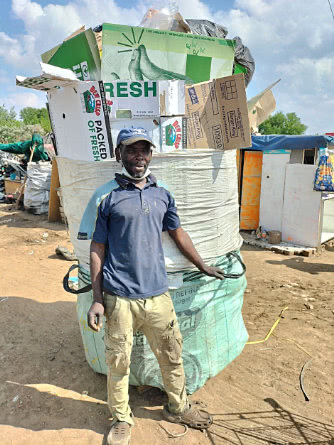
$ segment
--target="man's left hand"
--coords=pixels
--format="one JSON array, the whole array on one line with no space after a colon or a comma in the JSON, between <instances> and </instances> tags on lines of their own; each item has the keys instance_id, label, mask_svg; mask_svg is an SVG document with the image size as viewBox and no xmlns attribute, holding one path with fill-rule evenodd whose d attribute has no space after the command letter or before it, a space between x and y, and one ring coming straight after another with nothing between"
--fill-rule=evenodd
<instances>
[{"instance_id":1,"label":"man's left hand","mask_svg":"<svg viewBox=\"0 0 334 445\"><path fill-rule=\"evenodd\" d=\"M203 266L205 267L201 268L201 272L208 276L214 277L221 280L225 279L223 270L217 267L207 266Z\"/></svg>"}]
</instances>

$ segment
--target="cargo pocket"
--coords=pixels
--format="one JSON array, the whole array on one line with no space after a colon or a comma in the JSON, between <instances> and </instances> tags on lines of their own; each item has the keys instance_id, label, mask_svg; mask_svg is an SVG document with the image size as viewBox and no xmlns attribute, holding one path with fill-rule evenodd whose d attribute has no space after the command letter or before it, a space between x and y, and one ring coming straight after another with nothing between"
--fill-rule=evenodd
<instances>
[{"instance_id":1,"label":"cargo pocket","mask_svg":"<svg viewBox=\"0 0 334 445\"><path fill-rule=\"evenodd\" d=\"M112 295L105 293L104 292L103 301L103 305L104 303L106 321L108 322L108 321L117 310L118 303L118 299L116 295Z\"/></svg>"},{"instance_id":2,"label":"cargo pocket","mask_svg":"<svg viewBox=\"0 0 334 445\"><path fill-rule=\"evenodd\" d=\"M161 363L165 365L178 365L182 364L182 349L183 341L181 336L179 332L173 330L172 332L165 335L162 338L160 349L161 359Z\"/></svg>"},{"instance_id":3,"label":"cargo pocket","mask_svg":"<svg viewBox=\"0 0 334 445\"><path fill-rule=\"evenodd\" d=\"M118 334L113 333L105 336L105 342L106 364L119 374L125 375L129 372L131 352L132 346L132 338L125 334Z\"/></svg>"}]
</instances>

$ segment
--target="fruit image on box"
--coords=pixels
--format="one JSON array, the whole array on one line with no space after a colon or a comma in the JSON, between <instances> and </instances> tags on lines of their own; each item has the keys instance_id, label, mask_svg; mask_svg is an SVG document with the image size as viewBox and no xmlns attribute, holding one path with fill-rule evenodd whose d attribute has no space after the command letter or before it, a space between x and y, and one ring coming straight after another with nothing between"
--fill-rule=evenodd
<instances>
[{"instance_id":1,"label":"fruit image on box","mask_svg":"<svg viewBox=\"0 0 334 445\"><path fill-rule=\"evenodd\" d=\"M168 152L185 149L187 148L187 119L183 116L176 116L171 118L161 118L161 151L165 153Z\"/></svg>"},{"instance_id":2,"label":"fruit image on box","mask_svg":"<svg viewBox=\"0 0 334 445\"><path fill-rule=\"evenodd\" d=\"M234 57L233 41L204 36L145 28L108 24L103 24L102 39L102 79L106 82L119 79L124 80L128 79L135 80L166 80L179 79L191 84L225 76L232 74Z\"/></svg>"}]
</instances>

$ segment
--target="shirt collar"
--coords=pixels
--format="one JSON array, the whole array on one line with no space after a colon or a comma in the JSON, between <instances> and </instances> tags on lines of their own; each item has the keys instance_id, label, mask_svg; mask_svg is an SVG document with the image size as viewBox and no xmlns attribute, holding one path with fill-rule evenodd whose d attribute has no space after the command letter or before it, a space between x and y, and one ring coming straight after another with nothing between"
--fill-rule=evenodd
<instances>
[{"instance_id":1,"label":"shirt collar","mask_svg":"<svg viewBox=\"0 0 334 445\"><path fill-rule=\"evenodd\" d=\"M129 185L134 185L134 183L128 178L118 173L115 173L115 178L117 182L123 189L127 189ZM154 175L151 174L147 177L148 181L148 182L146 186L151 185L157 186L157 180Z\"/></svg>"}]
</instances>

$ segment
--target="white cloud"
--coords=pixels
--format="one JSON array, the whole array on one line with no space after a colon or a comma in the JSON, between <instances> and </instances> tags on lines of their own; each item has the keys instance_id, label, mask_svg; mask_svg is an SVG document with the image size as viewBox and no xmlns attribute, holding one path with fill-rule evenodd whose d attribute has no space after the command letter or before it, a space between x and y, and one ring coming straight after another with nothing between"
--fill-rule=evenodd
<instances>
[{"instance_id":1,"label":"white cloud","mask_svg":"<svg viewBox=\"0 0 334 445\"><path fill-rule=\"evenodd\" d=\"M277 101L277 109L285 112L295 112L308 127L307 133L321 133L332 130L333 124L332 116L334 89L334 50L334 24L327 2L316 0L309 2L302 0L236 0L234 8L226 12L219 12L216 19L229 29L228 37L240 36L244 44L249 47L256 63L256 70L250 88L254 93L260 91L278 78L283 78L273 91Z\"/></svg>"},{"instance_id":2,"label":"white cloud","mask_svg":"<svg viewBox=\"0 0 334 445\"><path fill-rule=\"evenodd\" d=\"M18 87L18 92L11 93L6 95L7 96L0 97L0 105L4 104L7 109L14 107L18 115L19 115L21 109L27 107L41 108L44 107L47 101L45 93L25 90L21 87Z\"/></svg>"}]
</instances>

